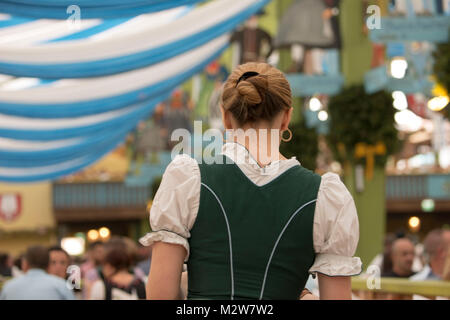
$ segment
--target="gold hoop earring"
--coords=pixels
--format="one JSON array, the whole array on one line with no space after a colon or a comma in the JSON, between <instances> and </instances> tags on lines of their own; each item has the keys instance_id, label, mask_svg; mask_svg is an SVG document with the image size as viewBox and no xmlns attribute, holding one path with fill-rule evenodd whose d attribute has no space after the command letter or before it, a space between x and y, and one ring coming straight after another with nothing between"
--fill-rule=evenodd
<instances>
[{"instance_id":1,"label":"gold hoop earring","mask_svg":"<svg viewBox=\"0 0 450 320\"><path fill-rule=\"evenodd\" d=\"M287 142L291 141L293 136L292 131L288 128L287 130L283 131L282 136L281 138L283 142ZM285 132L288 131L289 133L289 138L285 139L283 136L284 132Z\"/></svg>"}]
</instances>

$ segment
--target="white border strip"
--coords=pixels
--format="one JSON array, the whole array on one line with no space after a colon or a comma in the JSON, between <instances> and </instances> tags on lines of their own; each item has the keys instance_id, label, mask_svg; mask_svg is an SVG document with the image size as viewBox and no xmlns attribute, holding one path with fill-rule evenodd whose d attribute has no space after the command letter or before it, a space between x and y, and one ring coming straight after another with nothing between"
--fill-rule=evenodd
<instances>
[{"instance_id":1,"label":"white border strip","mask_svg":"<svg viewBox=\"0 0 450 320\"><path fill-rule=\"evenodd\" d=\"M231 283L231 300L234 300L234 277L233 262L232 245L231 232L227 216L222 204L220 200L213 190L210 187L203 183L200 184L204 186L205 187L211 192L218 202L222 210L226 222L228 233L229 242L230 260Z\"/></svg>"},{"instance_id":2,"label":"white border strip","mask_svg":"<svg viewBox=\"0 0 450 320\"><path fill-rule=\"evenodd\" d=\"M308 205L317 201L317 199L315 199L308 202L303 205L293 213L293 214L282 230L274 246L268 261L266 268L262 286L260 295L259 300L262 300L265 288L266 280L270 264L277 247L279 242L288 226L293 219L302 209Z\"/></svg>"}]
</instances>

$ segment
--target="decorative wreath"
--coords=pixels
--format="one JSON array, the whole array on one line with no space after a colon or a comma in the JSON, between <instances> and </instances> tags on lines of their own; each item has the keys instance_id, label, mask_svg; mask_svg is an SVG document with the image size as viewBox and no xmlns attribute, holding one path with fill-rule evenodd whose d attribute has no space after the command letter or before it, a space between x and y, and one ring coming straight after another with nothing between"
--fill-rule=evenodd
<instances>
[{"instance_id":1,"label":"decorative wreath","mask_svg":"<svg viewBox=\"0 0 450 320\"><path fill-rule=\"evenodd\" d=\"M400 143L395 126L393 100L391 94L385 91L381 91L371 94L367 94L363 86L354 86L345 89L339 94L331 98L328 106L330 118L330 126L328 138L329 145L334 153L337 160L341 162L349 162L353 164L364 164L366 169L366 177L370 179L372 176L374 166L385 166L388 156L396 152L400 148Z\"/></svg>"}]
</instances>

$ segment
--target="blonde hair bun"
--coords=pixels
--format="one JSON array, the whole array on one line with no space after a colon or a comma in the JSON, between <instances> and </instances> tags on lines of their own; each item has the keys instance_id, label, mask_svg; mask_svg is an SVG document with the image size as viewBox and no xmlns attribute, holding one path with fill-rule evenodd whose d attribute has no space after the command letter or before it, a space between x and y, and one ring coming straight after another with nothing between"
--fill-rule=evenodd
<instances>
[{"instance_id":1,"label":"blonde hair bun","mask_svg":"<svg viewBox=\"0 0 450 320\"><path fill-rule=\"evenodd\" d=\"M238 66L230 75L225 84L222 96L223 108L231 113L241 126L248 122L255 122L259 120L266 120L270 121L280 112L284 109L291 107L292 103L291 89L289 83L282 72L274 67L266 63L260 63L252 62Z\"/></svg>"}]
</instances>

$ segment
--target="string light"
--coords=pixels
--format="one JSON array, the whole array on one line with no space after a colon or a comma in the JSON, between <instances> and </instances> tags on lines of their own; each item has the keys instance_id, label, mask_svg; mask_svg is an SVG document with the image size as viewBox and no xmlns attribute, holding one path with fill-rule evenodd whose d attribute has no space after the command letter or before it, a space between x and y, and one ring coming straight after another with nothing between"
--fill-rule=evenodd
<instances>
[{"instance_id":1,"label":"string light","mask_svg":"<svg viewBox=\"0 0 450 320\"><path fill-rule=\"evenodd\" d=\"M406 95L401 91L394 91L392 94L392 96L394 100L393 104L394 108L395 108L400 111L406 110L408 108L408 104Z\"/></svg>"},{"instance_id":2,"label":"string light","mask_svg":"<svg viewBox=\"0 0 450 320\"><path fill-rule=\"evenodd\" d=\"M449 103L450 101L448 96L438 96L440 97L435 97L429 100L428 103L428 108L433 111L440 111L446 107Z\"/></svg>"},{"instance_id":3,"label":"string light","mask_svg":"<svg viewBox=\"0 0 450 320\"><path fill-rule=\"evenodd\" d=\"M422 199L421 205L422 211L426 212L430 212L434 211L435 205L435 203L433 199L424 199L423 201Z\"/></svg>"},{"instance_id":4,"label":"string light","mask_svg":"<svg viewBox=\"0 0 450 320\"><path fill-rule=\"evenodd\" d=\"M320 121L324 121L328 120L328 113L325 111L323 110L319 112L318 117Z\"/></svg>"},{"instance_id":5,"label":"string light","mask_svg":"<svg viewBox=\"0 0 450 320\"><path fill-rule=\"evenodd\" d=\"M394 117L397 124L400 128L402 130L413 132L414 132L420 129L423 123L423 119L419 117L409 110L404 110L396 113Z\"/></svg>"},{"instance_id":6,"label":"string light","mask_svg":"<svg viewBox=\"0 0 450 320\"><path fill-rule=\"evenodd\" d=\"M66 237L61 240L61 247L70 255L75 256L83 254L85 250L85 242L83 238L77 237Z\"/></svg>"},{"instance_id":7,"label":"string light","mask_svg":"<svg viewBox=\"0 0 450 320\"><path fill-rule=\"evenodd\" d=\"M408 222L409 226L412 232L413 231L418 231L418 230L420 227L421 222L419 218L415 216L412 217L411 216Z\"/></svg>"},{"instance_id":8,"label":"string light","mask_svg":"<svg viewBox=\"0 0 450 320\"><path fill-rule=\"evenodd\" d=\"M91 230L89 230L87 234L87 238L91 241L95 241L99 239L99 232L97 230L93 229Z\"/></svg>"},{"instance_id":9,"label":"string light","mask_svg":"<svg viewBox=\"0 0 450 320\"><path fill-rule=\"evenodd\" d=\"M391 61L391 74L394 78L398 79L402 79L405 77L408 66L408 65L407 61L403 58L396 58Z\"/></svg>"},{"instance_id":10,"label":"string light","mask_svg":"<svg viewBox=\"0 0 450 320\"><path fill-rule=\"evenodd\" d=\"M100 237L104 239L109 237L110 235L110 230L107 228L105 227L103 227L99 229L99 233Z\"/></svg>"},{"instance_id":11,"label":"string light","mask_svg":"<svg viewBox=\"0 0 450 320\"><path fill-rule=\"evenodd\" d=\"M320 110L322 106L322 104L318 98L314 97L310 99L309 103L309 107L311 111L316 112Z\"/></svg>"}]
</instances>

